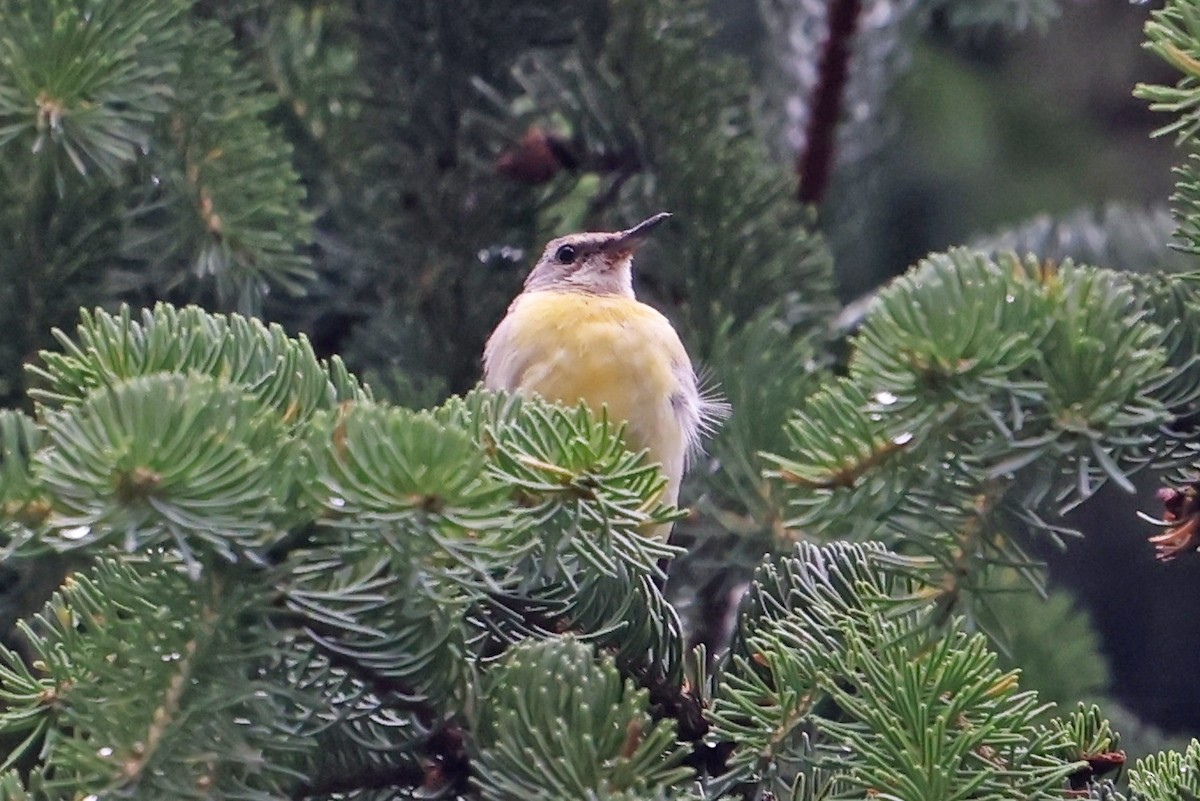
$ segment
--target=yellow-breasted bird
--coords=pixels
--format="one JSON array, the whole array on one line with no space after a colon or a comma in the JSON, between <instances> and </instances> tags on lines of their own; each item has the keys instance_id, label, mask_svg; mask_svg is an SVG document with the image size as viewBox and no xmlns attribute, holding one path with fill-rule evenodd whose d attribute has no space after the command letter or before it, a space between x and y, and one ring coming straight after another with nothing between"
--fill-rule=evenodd
<instances>
[{"instance_id":1,"label":"yellow-breasted bird","mask_svg":"<svg viewBox=\"0 0 1200 801\"><path fill-rule=\"evenodd\" d=\"M632 256L651 231L671 215L662 212L625 231L571 234L549 242L518 296L487 342L484 354L484 381L486 388L533 394L572 406L582 400L595 411L606 405L610 419L626 423L626 443L632 450L647 449L651 458L661 464L668 482L662 501L676 505L683 473L690 454L697 453L703 434L729 413L727 405L701 390L697 375L677 333L662 313L636 299L632 284ZM665 525L655 534L666 538L670 527Z\"/></svg>"}]
</instances>

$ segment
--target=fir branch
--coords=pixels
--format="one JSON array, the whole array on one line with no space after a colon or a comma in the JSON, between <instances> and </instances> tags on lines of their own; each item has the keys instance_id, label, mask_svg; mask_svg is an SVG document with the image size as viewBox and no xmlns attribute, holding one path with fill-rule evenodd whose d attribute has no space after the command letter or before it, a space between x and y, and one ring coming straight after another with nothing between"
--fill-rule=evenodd
<instances>
[{"instance_id":1,"label":"fir branch","mask_svg":"<svg viewBox=\"0 0 1200 801\"><path fill-rule=\"evenodd\" d=\"M214 575L208 581L208 597L196 611L196 624L192 636L183 645L173 674L167 683L160 703L154 710L144 737L140 740L142 747L134 751L133 756L124 763L122 769L126 780L136 783L151 760L155 758L169 726L177 722L184 693L188 688L195 670L198 653L204 654L211 646L220 617L217 605L222 594L221 579ZM200 780L211 782L211 775Z\"/></svg>"},{"instance_id":2,"label":"fir branch","mask_svg":"<svg viewBox=\"0 0 1200 801\"><path fill-rule=\"evenodd\" d=\"M665 671L652 664L648 670L647 665L618 652L619 665L634 675L640 684L647 692L656 719L672 719L675 723L681 740L695 744L698 749L704 749L702 741L710 728L699 689L680 679L673 671ZM544 637L553 637L569 633L583 638L593 634L594 628L586 626L572 626L569 618L547 616L543 611L526 604L520 610L523 622L532 632ZM713 774L720 773L720 757L706 751L703 761ZM609 646L619 638L602 636L595 639L601 647ZM604 592L598 588L580 588L585 593Z\"/></svg>"},{"instance_id":3,"label":"fir branch","mask_svg":"<svg viewBox=\"0 0 1200 801\"><path fill-rule=\"evenodd\" d=\"M638 792L681 784L692 772L681 766L685 753L675 739L673 726L666 722L653 723L645 711L646 693L623 680L610 659L595 660L590 648L568 638L516 646L487 676L476 733L479 755L475 782L484 801L500 801L517 796L546 796L566 798L607 797L611 794Z\"/></svg>"},{"instance_id":4,"label":"fir branch","mask_svg":"<svg viewBox=\"0 0 1200 801\"><path fill-rule=\"evenodd\" d=\"M270 474L286 465L290 458L270 419L257 416L258 409L240 390L198 377L157 375L94 391L83 403L53 415L48 426L48 446L36 455L40 482L56 497L47 543L65 552L121 541L129 551L172 543L197 574L209 554L228 560L247 559L274 540L277 532L271 521L292 479Z\"/></svg>"},{"instance_id":5,"label":"fir branch","mask_svg":"<svg viewBox=\"0 0 1200 801\"><path fill-rule=\"evenodd\" d=\"M1200 797L1200 741L1193 738L1184 752L1163 752L1137 760L1129 772L1129 785L1136 798L1146 801L1175 801L1180 798L1189 801Z\"/></svg>"},{"instance_id":6,"label":"fir branch","mask_svg":"<svg viewBox=\"0 0 1200 801\"><path fill-rule=\"evenodd\" d=\"M328 662L331 667L344 670L349 676L362 682L373 693L377 694L385 705L403 711L413 713L423 725L430 726L438 719L438 713L431 704L419 697L412 687L397 678L334 645L343 631L335 626L303 611L284 607L272 608L269 616L273 623L284 628L293 628L304 633L313 646Z\"/></svg>"},{"instance_id":7,"label":"fir branch","mask_svg":"<svg viewBox=\"0 0 1200 801\"><path fill-rule=\"evenodd\" d=\"M943 625L949 621L960 601L970 590L980 590L980 578L987 566L986 552L994 546L996 531L995 508L1009 487L1008 481L993 480L982 483L979 493L973 498L953 536L954 545L943 558L944 572L936 588L935 602L939 611L935 618L937 625Z\"/></svg>"},{"instance_id":8,"label":"fir branch","mask_svg":"<svg viewBox=\"0 0 1200 801\"><path fill-rule=\"evenodd\" d=\"M32 4L8 0L0 5L0 17L6 21L6 34L0 41L0 148L14 140L52 164L55 185L61 192L69 175L97 171L112 178L120 168L140 158L149 149L154 121L167 109L185 27L180 23L189 3L178 0L116 0L92 8L63 0Z\"/></svg>"},{"instance_id":9,"label":"fir branch","mask_svg":"<svg viewBox=\"0 0 1200 801\"><path fill-rule=\"evenodd\" d=\"M200 581L192 582L174 559L153 561L102 561L87 572L73 575L40 615L21 627L35 657L32 671L12 653L1 649L0 686L8 705L0 715L0 730L28 732L41 724L41 735L26 741L25 747L41 746L44 789L56 798L58 792L136 791L151 797L179 797L198 790L220 795L283 791L294 782L293 755L314 745L309 731L292 726L288 709L297 697L263 680L256 668L275 643L259 640L236 624L264 585L244 580L225 586L210 572ZM156 606L149 598L172 598L171 607Z\"/></svg>"},{"instance_id":10,"label":"fir branch","mask_svg":"<svg viewBox=\"0 0 1200 801\"><path fill-rule=\"evenodd\" d=\"M11 204L0 226L0 248L7 256L0 264L0 274L9 290L0 294L0 312L8 322L6 329L11 335L1 350L6 362L0 365L0 392L7 393L7 405L27 405L29 401L18 392L29 387L21 380L24 367L35 360L37 350L49 344L48 328L67 324L76 317L80 303L91 302L104 294L104 268L119 260L121 217L119 190L101 181L75 182L67 189L55 185L52 166L44 159L27 166L15 157L0 174L0 181L11 180L3 202Z\"/></svg>"},{"instance_id":11,"label":"fir branch","mask_svg":"<svg viewBox=\"0 0 1200 801\"><path fill-rule=\"evenodd\" d=\"M29 417L19 412L10 410L0 410L0 522L0 531L9 523L25 527L38 527L49 513L48 504L37 481L32 474L31 458L41 448L45 437L44 431ZM0 542L7 539L0 533Z\"/></svg>"},{"instance_id":12,"label":"fir branch","mask_svg":"<svg viewBox=\"0 0 1200 801\"><path fill-rule=\"evenodd\" d=\"M788 786L801 774L818 767L833 768L838 780L869 795L884 792L909 801L979 796L996 798L1052 792L1082 763L1061 757L1068 743L1065 729L1048 731L1033 725L1042 708L1033 693L1018 691L1015 674L999 671L981 636L967 636L954 625L948 633L927 626L937 609L930 597L912 596L917 584L887 563L894 557L881 549L838 545L822 549L799 545L794 554L762 569L743 609L738 638L723 671L712 715L716 734L736 742L731 778L769 789Z\"/></svg>"},{"instance_id":13,"label":"fir branch","mask_svg":"<svg viewBox=\"0 0 1200 801\"><path fill-rule=\"evenodd\" d=\"M1068 761L1081 761L1087 764L1070 777L1070 785L1073 790L1081 789L1123 766L1125 761L1125 753L1119 749L1120 736L1114 731L1110 723L1105 719L1096 705L1088 707L1079 702L1077 709L1065 718L1057 718L1049 725L1063 731L1067 738L1067 745L1062 756Z\"/></svg>"},{"instance_id":14,"label":"fir branch","mask_svg":"<svg viewBox=\"0 0 1200 801\"><path fill-rule=\"evenodd\" d=\"M292 295L302 294L313 276L309 260L302 250L311 240L311 215L304 207L305 190L293 166L291 145L262 119L272 100L257 81L238 68L228 32L218 25L200 21L190 32L164 137L172 146L155 152L154 173L129 219L125 239L125 254L146 262L159 294L192 280L208 281L219 305L248 313L257 312L268 289L278 288Z\"/></svg>"},{"instance_id":15,"label":"fir branch","mask_svg":"<svg viewBox=\"0 0 1200 801\"><path fill-rule=\"evenodd\" d=\"M1177 168L1176 190L1172 197L1173 210L1177 223L1178 247L1190 253L1200 252L1200 223L1196 222L1200 204L1200 155L1197 151L1197 134L1200 130L1200 43L1195 34L1198 22L1197 11L1193 4L1184 0L1170 0L1164 7L1155 10L1145 27L1147 38L1145 46L1183 74L1175 86L1138 84L1133 94L1149 101L1151 110L1168 112L1177 115L1175 119L1156 130L1154 135L1173 135L1177 144L1186 150L1185 162Z\"/></svg>"},{"instance_id":16,"label":"fir branch","mask_svg":"<svg viewBox=\"0 0 1200 801\"><path fill-rule=\"evenodd\" d=\"M306 337L289 337L281 326L238 315L210 314L195 305L179 309L164 303L136 314L125 304L114 314L101 309L82 309L74 340L61 330L53 331L61 350L40 352L44 364L27 368L39 386L31 390L31 396L48 409L81 403L95 388L110 388L129 379L165 373L197 374L240 386L278 416L279 422L292 429L308 422L318 410L335 408L339 403L370 400L370 393L336 356L327 361L318 359Z\"/></svg>"},{"instance_id":17,"label":"fir branch","mask_svg":"<svg viewBox=\"0 0 1200 801\"><path fill-rule=\"evenodd\" d=\"M1145 27L1147 38L1144 46L1183 74L1176 86L1140 84L1134 90L1135 95L1151 101L1151 110L1171 112L1179 116L1156 131L1155 135L1174 134L1179 145L1193 141L1200 130L1200 87L1196 84L1200 75L1200 43L1195 36L1197 12L1193 5L1185 0L1171 0L1163 8L1154 10Z\"/></svg>"},{"instance_id":18,"label":"fir branch","mask_svg":"<svg viewBox=\"0 0 1200 801\"><path fill-rule=\"evenodd\" d=\"M288 687L301 701L292 712L293 725L305 731L313 731L316 748L306 756L300 771L303 775L302 787L334 783L349 785L356 776L379 777L410 772L417 787L422 782L414 776L442 758L437 756L438 731L454 723L430 712L429 716L403 711L403 699L398 703L393 695L355 677L352 671L328 658L305 636L289 630L282 641L290 645L273 663L267 674Z\"/></svg>"},{"instance_id":19,"label":"fir branch","mask_svg":"<svg viewBox=\"0 0 1200 801\"><path fill-rule=\"evenodd\" d=\"M239 33L255 43L256 61L267 85L278 98L280 105L295 122L288 132L300 130L300 143L318 150L332 144L343 132L343 126L352 124L361 112L360 99L368 93L362 83L358 54L353 41L342 27L351 11L338 5L298 7L286 3L253 10L266 20L242 20L245 30ZM341 166L331 158L328 165L335 170Z\"/></svg>"},{"instance_id":20,"label":"fir branch","mask_svg":"<svg viewBox=\"0 0 1200 801\"><path fill-rule=\"evenodd\" d=\"M869 453L863 458L851 464L844 463L832 472L823 477L812 478L801 475L785 467L773 471L770 475L786 483L814 490L829 490L841 488L852 489L862 476L887 460L895 453L905 447L907 440L881 442L879 447Z\"/></svg>"},{"instance_id":21,"label":"fir branch","mask_svg":"<svg viewBox=\"0 0 1200 801\"><path fill-rule=\"evenodd\" d=\"M1150 323L1127 282L1115 273L1065 264L1060 267L1002 256L994 262L965 250L933 257L880 295L855 343L848 379L814 395L789 430L801 459L775 459L779 468L814 485L806 490L790 478L798 514L792 525L834 524L846 514L861 522L859 514L870 508L869 520L926 519L926 525L902 525L903 535L927 539L932 509L967 508L982 479L1039 476L1026 485L1049 490L1043 476L1066 473L1057 493L1060 509L1086 500L1108 478L1131 490L1128 474L1146 464L1158 429L1170 416L1158 395L1167 379L1162 330ZM857 466L866 463L879 485L860 492ZM889 452L888 442L904 442L903 450L884 460L870 455ZM941 499L923 510L914 495ZM958 525L947 520L934 530L954 531ZM1042 498L1028 496L1022 503L1035 508ZM855 486L839 488L849 478L856 478Z\"/></svg>"},{"instance_id":22,"label":"fir branch","mask_svg":"<svg viewBox=\"0 0 1200 801\"><path fill-rule=\"evenodd\" d=\"M804 149L796 158L796 171L798 178L798 199L804 204L817 204L824 198L835 159L835 141L841 120L842 102L849 72L849 65L862 4L860 0L831 0L828 15L828 30L820 61L818 78L811 101Z\"/></svg>"},{"instance_id":23,"label":"fir branch","mask_svg":"<svg viewBox=\"0 0 1200 801\"><path fill-rule=\"evenodd\" d=\"M1062 733L1036 729L1033 723L1040 710L1035 693L1019 692L1015 673L1003 673L994 667L995 655L987 652L982 635L969 637L955 630L924 652L903 639L903 632L876 615L867 620L868 640L856 630L848 637L853 656L847 656L848 682L826 681L826 689L852 721L828 721L822 728L845 741L856 754L846 780L868 793L892 787L898 799L913 801L956 798L967 792L985 797L1033 797L1056 790L1081 765L1061 760L1055 751L1063 744ZM866 642L887 644L863 649Z\"/></svg>"},{"instance_id":24,"label":"fir branch","mask_svg":"<svg viewBox=\"0 0 1200 801\"><path fill-rule=\"evenodd\" d=\"M785 516L771 482L764 480L758 453L777 448L778 437L800 402L818 389L826 362L823 345L815 336L806 336L788 320L797 316L789 303L768 306L739 329L719 332L710 361L716 380L733 409L754 409L754 414L733 414L720 428L709 447L710 463L721 467L701 474L723 528L748 534L757 527L768 531L780 529Z\"/></svg>"}]
</instances>

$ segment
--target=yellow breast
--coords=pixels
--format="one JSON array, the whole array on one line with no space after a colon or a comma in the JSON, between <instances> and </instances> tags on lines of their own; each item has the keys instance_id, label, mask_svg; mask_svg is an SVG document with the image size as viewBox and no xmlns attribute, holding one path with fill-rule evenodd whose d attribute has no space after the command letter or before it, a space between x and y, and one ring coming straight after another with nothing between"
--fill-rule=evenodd
<instances>
[{"instance_id":1,"label":"yellow breast","mask_svg":"<svg viewBox=\"0 0 1200 801\"><path fill-rule=\"evenodd\" d=\"M648 448L651 457L662 464L669 482L666 501L676 503L686 450L698 417L698 395L694 373L682 343L664 315L630 297L550 290L525 293L518 297L490 339L485 352L485 385L490 388L538 394L546 399L572 405L582 401L597 410L606 405L610 419L627 422L627 442L632 449Z\"/></svg>"}]
</instances>

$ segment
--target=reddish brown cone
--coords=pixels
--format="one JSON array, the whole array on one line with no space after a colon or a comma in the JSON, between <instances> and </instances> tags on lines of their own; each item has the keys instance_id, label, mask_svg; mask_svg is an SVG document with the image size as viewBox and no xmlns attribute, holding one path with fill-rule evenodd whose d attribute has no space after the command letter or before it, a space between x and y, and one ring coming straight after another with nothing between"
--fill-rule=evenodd
<instances>
[{"instance_id":1,"label":"reddish brown cone","mask_svg":"<svg viewBox=\"0 0 1200 801\"><path fill-rule=\"evenodd\" d=\"M1150 542L1155 546L1156 557L1163 562L1176 558L1182 551L1195 548L1200 542L1200 481L1194 481L1181 488L1160 488L1156 496L1164 503L1163 521L1170 525L1163 533L1149 537Z\"/></svg>"},{"instance_id":2,"label":"reddish brown cone","mask_svg":"<svg viewBox=\"0 0 1200 801\"><path fill-rule=\"evenodd\" d=\"M561 143L539 126L531 126L525 132L516 146L500 155L495 162L495 168L498 173L517 182L530 185L538 185L547 182L556 176L566 165L562 159L563 149Z\"/></svg>"}]
</instances>

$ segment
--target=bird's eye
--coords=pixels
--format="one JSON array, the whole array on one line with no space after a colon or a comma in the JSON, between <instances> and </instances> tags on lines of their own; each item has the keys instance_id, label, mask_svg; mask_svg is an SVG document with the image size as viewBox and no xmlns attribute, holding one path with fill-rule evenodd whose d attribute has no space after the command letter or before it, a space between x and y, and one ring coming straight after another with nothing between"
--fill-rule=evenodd
<instances>
[{"instance_id":1,"label":"bird's eye","mask_svg":"<svg viewBox=\"0 0 1200 801\"><path fill-rule=\"evenodd\" d=\"M576 259L577 253L576 248L571 245L562 245L557 250L555 256L556 260L563 264L570 264Z\"/></svg>"}]
</instances>

